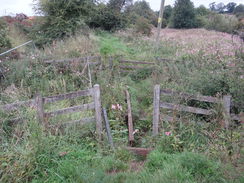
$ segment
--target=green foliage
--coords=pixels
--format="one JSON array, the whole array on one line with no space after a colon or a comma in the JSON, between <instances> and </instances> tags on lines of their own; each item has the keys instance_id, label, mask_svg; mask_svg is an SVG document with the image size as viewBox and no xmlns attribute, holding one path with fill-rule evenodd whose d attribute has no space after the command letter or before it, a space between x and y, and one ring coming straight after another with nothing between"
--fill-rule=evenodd
<instances>
[{"instance_id":1,"label":"green foliage","mask_svg":"<svg viewBox=\"0 0 244 183\"><path fill-rule=\"evenodd\" d=\"M238 19L234 16L230 15L216 14L215 13L208 16L208 20L205 26L207 29L219 31L224 32L231 33L237 28L238 24Z\"/></svg>"},{"instance_id":2,"label":"green foliage","mask_svg":"<svg viewBox=\"0 0 244 183\"><path fill-rule=\"evenodd\" d=\"M236 6L234 10L234 14L238 15L239 14L243 14L244 12L244 5L243 4L239 4L241 5Z\"/></svg>"},{"instance_id":3,"label":"green foliage","mask_svg":"<svg viewBox=\"0 0 244 183\"><path fill-rule=\"evenodd\" d=\"M170 178L168 172L163 174L167 175L164 179L169 180L166 182L170 182L175 179L176 181L182 180L184 183L186 180L192 182L224 182L226 181L220 168L221 168L219 164L215 162L210 160L205 156L195 153L186 152L178 154L172 154L162 153L158 151L154 151L149 155L146 166L150 171L156 171L160 169L162 172L166 171L171 170L170 176L171 175L172 177ZM180 172L184 172L184 174L178 173Z\"/></svg>"},{"instance_id":4,"label":"green foliage","mask_svg":"<svg viewBox=\"0 0 244 183\"><path fill-rule=\"evenodd\" d=\"M52 1L40 0L37 4L37 11L45 15L43 24L37 26L33 31L32 35L35 39L38 46L42 46L43 44L50 43L54 40L63 38L74 34L76 30L77 30L85 26L84 21L84 17L88 15L92 10L93 1L87 0L72 0L68 2L68 4L66 0L56 1Z\"/></svg>"},{"instance_id":5,"label":"green foliage","mask_svg":"<svg viewBox=\"0 0 244 183\"><path fill-rule=\"evenodd\" d=\"M10 40L7 34L7 27L6 29L7 25L6 23L1 17L0 22L0 53L2 53L2 52L7 50L7 49L11 48L11 45Z\"/></svg>"},{"instance_id":6,"label":"green foliage","mask_svg":"<svg viewBox=\"0 0 244 183\"><path fill-rule=\"evenodd\" d=\"M194 28L195 26L195 12L193 3L189 0L177 0L175 3L172 20L174 29L175 28Z\"/></svg>"},{"instance_id":7,"label":"green foliage","mask_svg":"<svg viewBox=\"0 0 244 183\"><path fill-rule=\"evenodd\" d=\"M167 25L170 21L170 17L171 18L173 11L173 7L172 9L171 5L167 5L166 7L165 5L163 16L164 20L165 18L166 20Z\"/></svg>"},{"instance_id":8,"label":"green foliage","mask_svg":"<svg viewBox=\"0 0 244 183\"><path fill-rule=\"evenodd\" d=\"M153 24L151 25L157 26L157 16L154 12L150 7L149 3L144 0L142 1L137 1L132 5L128 7L127 6L126 13L129 14L130 23L134 24L138 24L138 21L140 21L140 19L146 19L143 21L147 21L149 25L150 24Z\"/></svg>"},{"instance_id":9,"label":"green foliage","mask_svg":"<svg viewBox=\"0 0 244 183\"><path fill-rule=\"evenodd\" d=\"M99 4L94 11L91 12L90 17L87 22L90 27L95 28L101 28L101 29L109 31L113 31L124 28L126 23L126 20L124 15L120 12L115 11L113 8L109 7L104 4Z\"/></svg>"},{"instance_id":10,"label":"green foliage","mask_svg":"<svg viewBox=\"0 0 244 183\"><path fill-rule=\"evenodd\" d=\"M144 35L150 36L151 34L152 29L152 25L150 24L149 24L148 20L142 17L139 17L136 22L135 27L135 31L138 33L140 33Z\"/></svg>"}]
</instances>

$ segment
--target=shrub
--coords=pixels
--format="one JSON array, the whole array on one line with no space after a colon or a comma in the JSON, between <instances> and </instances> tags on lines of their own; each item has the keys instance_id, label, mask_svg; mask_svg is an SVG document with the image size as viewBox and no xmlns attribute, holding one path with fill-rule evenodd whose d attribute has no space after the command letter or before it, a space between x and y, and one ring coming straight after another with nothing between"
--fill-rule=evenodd
<instances>
[{"instance_id":1,"label":"shrub","mask_svg":"<svg viewBox=\"0 0 244 183\"><path fill-rule=\"evenodd\" d=\"M208 17L208 22L207 22L205 27L208 29L213 30L224 32L231 33L238 27L238 20L235 16L229 15L217 14L213 14Z\"/></svg>"},{"instance_id":2,"label":"shrub","mask_svg":"<svg viewBox=\"0 0 244 183\"><path fill-rule=\"evenodd\" d=\"M123 14L112 9L103 4L101 4L97 6L96 10L92 12L88 21L87 22L88 25L93 28L100 28L104 30L111 31L113 31L119 29L124 28L126 23L126 20Z\"/></svg>"},{"instance_id":3,"label":"shrub","mask_svg":"<svg viewBox=\"0 0 244 183\"><path fill-rule=\"evenodd\" d=\"M139 17L136 22L135 27L136 32L139 33L149 36L151 35L152 27L152 26L147 19L143 18L144 17Z\"/></svg>"},{"instance_id":4,"label":"shrub","mask_svg":"<svg viewBox=\"0 0 244 183\"><path fill-rule=\"evenodd\" d=\"M70 0L68 4L66 0L55 1L51 1L39 0L36 7L37 11L45 15L43 24L36 27L32 36L36 39L36 44L41 47L43 44L50 43L54 40L57 39L72 35L76 32L76 30L85 26L84 22L86 17L92 10L93 1L87 0Z\"/></svg>"},{"instance_id":5,"label":"shrub","mask_svg":"<svg viewBox=\"0 0 244 183\"><path fill-rule=\"evenodd\" d=\"M6 23L1 19L0 20L0 53L6 50L7 48L8 50L11 46L10 40L7 35Z\"/></svg>"}]
</instances>

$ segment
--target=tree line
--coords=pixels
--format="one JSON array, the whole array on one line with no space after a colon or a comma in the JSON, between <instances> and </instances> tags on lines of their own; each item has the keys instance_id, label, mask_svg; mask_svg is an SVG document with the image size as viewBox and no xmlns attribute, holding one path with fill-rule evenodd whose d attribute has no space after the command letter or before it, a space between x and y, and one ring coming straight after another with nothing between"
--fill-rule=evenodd
<instances>
[{"instance_id":1,"label":"tree line","mask_svg":"<svg viewBox=\"0 0 244 183\"><path fill-rule=\"evenodd\" d=\"M144 0L132 2L134 0L110 0L107 2L96 0L35 0L35 10L40 16L36 17L33 26L27 26L19 25L28 35L31 39L35 40L37 46L42 46L49 43L56 39L61 39L72 35L81 30L85 35L89 29L99 29L109 31L114 31L127 28L131 28L140 33L150 35L153 27L157 25L157 20L159 12L152 10L148 2ZM211 3L208 8L202 6L195 8L193 4L190 0L176 0L174 6L165 6L164 10L162 28L166 27L175 28L195 28L202 27L219 31L229 32L233 32L233 30L243 28L240 20L244 18L244 5L231 2L225 5L222 3ZM236 16L226 16L232 14ZM4 37L4 32L0 34Z\"/></svg>"}]
</instances>

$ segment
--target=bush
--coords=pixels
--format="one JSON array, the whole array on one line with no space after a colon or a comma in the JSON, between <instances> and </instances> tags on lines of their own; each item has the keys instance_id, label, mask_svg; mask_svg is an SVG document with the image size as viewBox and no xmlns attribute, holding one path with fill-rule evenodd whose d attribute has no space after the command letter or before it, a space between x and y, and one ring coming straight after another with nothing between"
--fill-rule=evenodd
<instances>
[{"instance_id":1,"label":"bush","mask_svg":"<svg viewBox=\"0 0 244 183\"><path fill-rule=\"evenodd\" d=\"M39 0L36 8L38 12L39 12L45 15L43 24L37 26L32 35L36 41L37 46L41 46L47 43L51 43L53 40L63 38L67 36L73 35L76 31L76 30L85 26L85 17L88 16L92 9L93 2L89 0L70 0L68 4L66 0L55 1L51 1Z\"/></svg>"},{"instance_id":2,"label":"bush","mask_svg":"<svg viewBox=\"0 0 244 183\"><path fill-rule=\"evenodd\" d=\"M123 14L120 13L110 9L110 8L103 4L99 4L101 5L97 6L96 10L92 12L90 18L87 22L88 25L93 28L100 28L104 30L111 31L113 31L119 29L124 28L126 23L126 20Z\"/></svg>"},{"instance_id":3,"label":"bush","mask_svg":"<svg viewBox=\"0 0 244 183\"><path fill-rule=\"evenodd\" d=\"M229 15L217 14L213 14L208 17L208 22L207 22L205 27L208 29L213 30L224 32L231 33L238 27L238 20L235 16Z\"/></svg>"},{"instance_id":4,"label":"bush","mask_svg":"<svg viewBox=\"0 0 244 183\"><path fill-rule=\"evenodd\" d=\"M152 26L147 19L143 18L144 17L139 17L136 22L135 27L136 32L139 33L143 34L144 35L150 36L152 32L151 33L152 29Z\"/></svg>"},{"instance_id":5,"label":"bush","mask_svg":"<svg viewBox=\"0 0 244 183\"><path fill-rule=\"evenodd\" d=\"M10 40L7 35L6 23L1 19L0 20L0 53L7 50L7 49L11 48L11 45Z\"/></svg>"}]
</instances>

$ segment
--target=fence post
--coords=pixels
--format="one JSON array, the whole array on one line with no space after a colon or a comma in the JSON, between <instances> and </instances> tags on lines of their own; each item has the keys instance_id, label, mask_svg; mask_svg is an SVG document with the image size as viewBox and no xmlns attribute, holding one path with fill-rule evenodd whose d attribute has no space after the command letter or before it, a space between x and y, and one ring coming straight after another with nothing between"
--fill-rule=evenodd
<instances>
[{"instance_id":1,"label":"fence post","mask_svg":"<svg viewBox=\"0 0 244 183\"><path fill-rule=\"evenodd\" d=\"M153 109L153 136L156 136L158 133L159 121L160 111L159 106L160 108L160 85L155 85L154 90L154 94Z\"/></svg>"},{"instance_id":2,"label":"fence post","mask_svg":"<svg viewBox=\"0 0 244 183\"><path fill-rule=\"evenodd\" d=\"M111 131L109 121L107 115L106 109L104 108L103 107L103 112L105 123L106 130L108 138L109 143L111 146L114 151L114 147Z\"/></svg>"},{"instance_id":3,"label":"fence post","mask_svg":"<svg viewBox=\"0 0 244 183\"><path fill-rule=\"evenodd\" d=\"M95 109L96 125L96 131L99 141L103 140L102 139L102 115L101 106L100 91L100 87L98 84L94 85L93 92L94 90L93 95L95 105Z\"/></svg>"},{"instance_id":4,"label":"fence post","mask_svg":"<svg viewBox=\"0 0 244 183\"><path fill-rule=\"evenodd\" d=\"M223 98L223 102L225 111L224 110L225 114L224 112L225 116L224 123L224 127L228 129L229 125L229 122L231 118L230 115L231 101L231 96L227 95L226 94Z\"/></svg>"},{"instance_id":5,"label":"fence post","mask_svg":"<svg viewBox=\"0 0 244 183\"><path fill-rule=\"evenodd\" d=\"M127 108L128 118L128 127L129 139L129 143L132 147L134 141L133 128L132 114L131 103L130 99L130 95L128 91L129 90L125 90L127 104L128 110Z\"/></svg>"},{"instance_id":6,"label":"fence post","mask_svg":"<svg viewBox=\"0 0 244 183\"><path fill-rule=\"evenodd\" d=\"M37 118L40 124L42 124L46 127L44 116L43 100L42 96L40 95L42 94L37 94L36 99L37 116Z\"/></svg>"}]
</instances>

